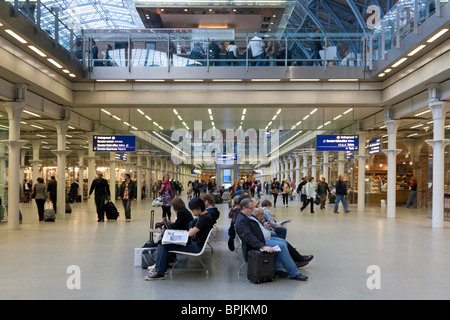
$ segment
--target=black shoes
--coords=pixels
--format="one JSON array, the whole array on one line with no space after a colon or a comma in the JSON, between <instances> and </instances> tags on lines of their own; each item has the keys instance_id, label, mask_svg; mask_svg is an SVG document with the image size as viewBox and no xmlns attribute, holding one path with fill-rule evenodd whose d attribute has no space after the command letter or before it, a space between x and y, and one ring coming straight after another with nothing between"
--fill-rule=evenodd
<instances>
[{"instance_id":1,"label":"black shoes","mask_svg":"<svg viewBox=\"0 0 450 320\"><path fill-rule=\"evenodd\" d=\"M297 276L290 278L291 279L300 281L304 281L308 280L308 277L303 275L299 273Z\"/></svg>"}]
</instances>

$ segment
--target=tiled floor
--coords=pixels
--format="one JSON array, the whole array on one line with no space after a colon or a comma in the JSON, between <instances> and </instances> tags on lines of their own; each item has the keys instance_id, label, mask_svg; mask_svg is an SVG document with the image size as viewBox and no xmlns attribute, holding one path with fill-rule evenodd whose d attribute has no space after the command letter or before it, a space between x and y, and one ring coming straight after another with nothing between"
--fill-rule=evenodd
<instances>
[{"instance_id":1,"label":"tiled floor","mask_svg":"<svg viewBox=\"0 0 450 320\"><path fill-rule=\"evenodd\" d=\"M450 299L450 222L446 221L443 229L432 229L427 209L407 209L398 207L396 219L387 219L385 209L378 207L369 207L363 212L357 212L355 206L350 206L351 213L333 214L331 204L324 210L316 209L316 215L311 215L308 210L299 213L299 201L291 201L288 208L278 207L272 210L279 220L290 218L287 238L302 254L314 254L312 262L300 271L310 278L305 282L277 278L274 282L256 285L249 282L246 277L246 268L239 277L237 272L243 261L241 250L230 252L227 245L228 208L226 204L217 205L222 214L218 224L219 231L213 243L214 252L205 251L204 262L210 269L209 277L200 271L176 270L171 278L167 275L164 281L143 281L147 271L133 266L134 248L141 247L148 238L149 211L155 209L157 221L161 219L161 208L151 208L151 201L132 203L132 219L130 223L125 222L122 205L117 201L121 216L117 222L96 223L96 213L87 213L87 203L72 204L73 213L53 223L38 222L35 203L20 204L24 219L19 230L8 230L6 223L0 223L0 299L192 299L195 291L195 299L246 300L261 299L268 291L273 299ZM379 274L380 289L369 289L366 284ZM73 282L73 273L67 270L71 266L78 266L79 282ZM180 266L197 266L196 260L185 260ZM379 266L379 273L368 273L369 266ZM80 283L80 288L68 289L68 283Z\"/></svg>"}]
</instances>

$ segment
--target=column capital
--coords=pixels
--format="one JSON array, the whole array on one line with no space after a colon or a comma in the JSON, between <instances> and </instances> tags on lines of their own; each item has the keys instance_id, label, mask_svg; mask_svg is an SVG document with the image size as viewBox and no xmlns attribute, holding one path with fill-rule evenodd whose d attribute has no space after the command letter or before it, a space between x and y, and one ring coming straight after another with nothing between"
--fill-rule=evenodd
<instances>
[{"instance_id":1,"label":"column capital","mask_svg":"<svg viewBox=\"0 0 450 320\"><path fill-rule=\"evenodd\" d=\"M71 153L71 151L63 150L53 150L51 151L59 157L60 156L66 156Z\"/></svg>"},{"instance_id":2,"label":"column capital","mask_svg":"<svg viewBox=\"0 0 450 320\"><path fill-rule=\"evenodd\" d=\"M445 119L446 115L447 110L448 111L450 103L449 105L449 103L445 101L436 100L429 103L429 108L431 109L433 116L433 118L434 120L439 119Z\"/></svg>"},{"instance_id":3,"label":"column capital","mask_svg":"<svg viewBox=\"0 0 450 320\"><path fill-rule=\"evenodd\" d=\"M55 126L58 134L64 134L64 136L67 132L69 124L69 121L67 120L58 120L54 121Z\"/></svg>"},{"instance_id":4,"label":"column capital","mask_svg":"<svg viewBox=\"0 0 450 320\"><path fill-rule=\"evenodd\" d=\"M391 133L396 133L398 128L400 124L400 120L386 119L385 122L385 124L388 134Z\"/></svg>"},{"instance_id":5,"label":"column capital","mask_svg":"<svg viewBox=\"0 0 450 320\"><path fill-rule=\"evenodd\" d=\"M431 139L429 140L425 140L427 143L433 147L433 149L439 148L443 150L446 146L450 145L450 139L433 140Z\"/></svg>"},{"instance_id":6,"label":"column capital","mask_svg":"<svg viewBox=\"0 0 450 320\"><path fill-rule=\"evenodd\" d=\"M382 152L389 156L390 155L396 155L401 153L402 151L402 149L383 149Z\"/></svg>"},{"instance_id":7,"label":"column capital","mask_svg":"<svg viewBox=\"0 0 450 320\"><path fill-rule=\"evenodd\" d=\"M19 147L19 148L27 144L29 142L26 140L0 140L0 142L4 144L9 147L14 148Z\"/></svg>"}]
</instances>

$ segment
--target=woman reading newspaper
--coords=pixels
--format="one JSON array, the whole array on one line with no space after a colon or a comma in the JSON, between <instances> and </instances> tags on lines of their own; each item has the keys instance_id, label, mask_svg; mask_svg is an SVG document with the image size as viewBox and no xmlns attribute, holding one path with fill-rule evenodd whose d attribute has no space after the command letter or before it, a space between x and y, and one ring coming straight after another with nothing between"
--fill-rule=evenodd
<instances>
[{"instance_id":1,"label":"woman reading newspaper","mask_svg":"<svg viewBox=\"0 0 450 320\"><path fill-rule=\"evenodd\" d=\"M197 218L197 222L193 228L189 229L188 234L189 236L185 245L175 244L171 243L158 245L155 257L156 263L154 269L150 271L150 275L145 277L145 280L161 280L165 279L165 273L167 269L167 266L169 251L180 251L196 253L200 252L206 240L208 235L214 224L214 220L206 209L205 204L200 198L192 198L188 205L193 214Z\"/></svg>"}]
</instances>

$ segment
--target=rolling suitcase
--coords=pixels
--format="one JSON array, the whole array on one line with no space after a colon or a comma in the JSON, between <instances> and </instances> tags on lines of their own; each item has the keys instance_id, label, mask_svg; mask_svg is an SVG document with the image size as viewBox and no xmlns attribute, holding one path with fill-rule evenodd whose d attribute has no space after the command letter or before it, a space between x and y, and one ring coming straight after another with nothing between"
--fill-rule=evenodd
<instances>
[{"instance_id":1,"label":"rolling suitcase","mask_svg":"<svg viewBox=\"0 0 450 320\"><path fill-rule=\"evenodd\" d=\"M157 247L157 243L154 242L154 225L155 227L154 220L154 210L151 210L150 213L149 232L149 239L143 246L143 248L146 248Z\"/></svg>"},{"instance_id":2,"label":"rolling suitcase","mask_svg":"<svg viewBox=\"0 0 450 320\"><path fill-rule=\"evenodd\" d=\"M275 274L274 263L274 253L270 253L257 250L251 250L247 253L248 267L247 276L250 282L255 283L272 282L274 278Z\"/></svg>"},{"instance_id":3,"label":"rolling suitcase","mask_svg":"<svg viewBox=\"0 0 450 320\"><path fill-rule=\"evenodd\" d=\"M115 205L110 201L108 201L104 206L106 218L109 220L117 220L119 213Z\"/></svg>"}]
</instances>

